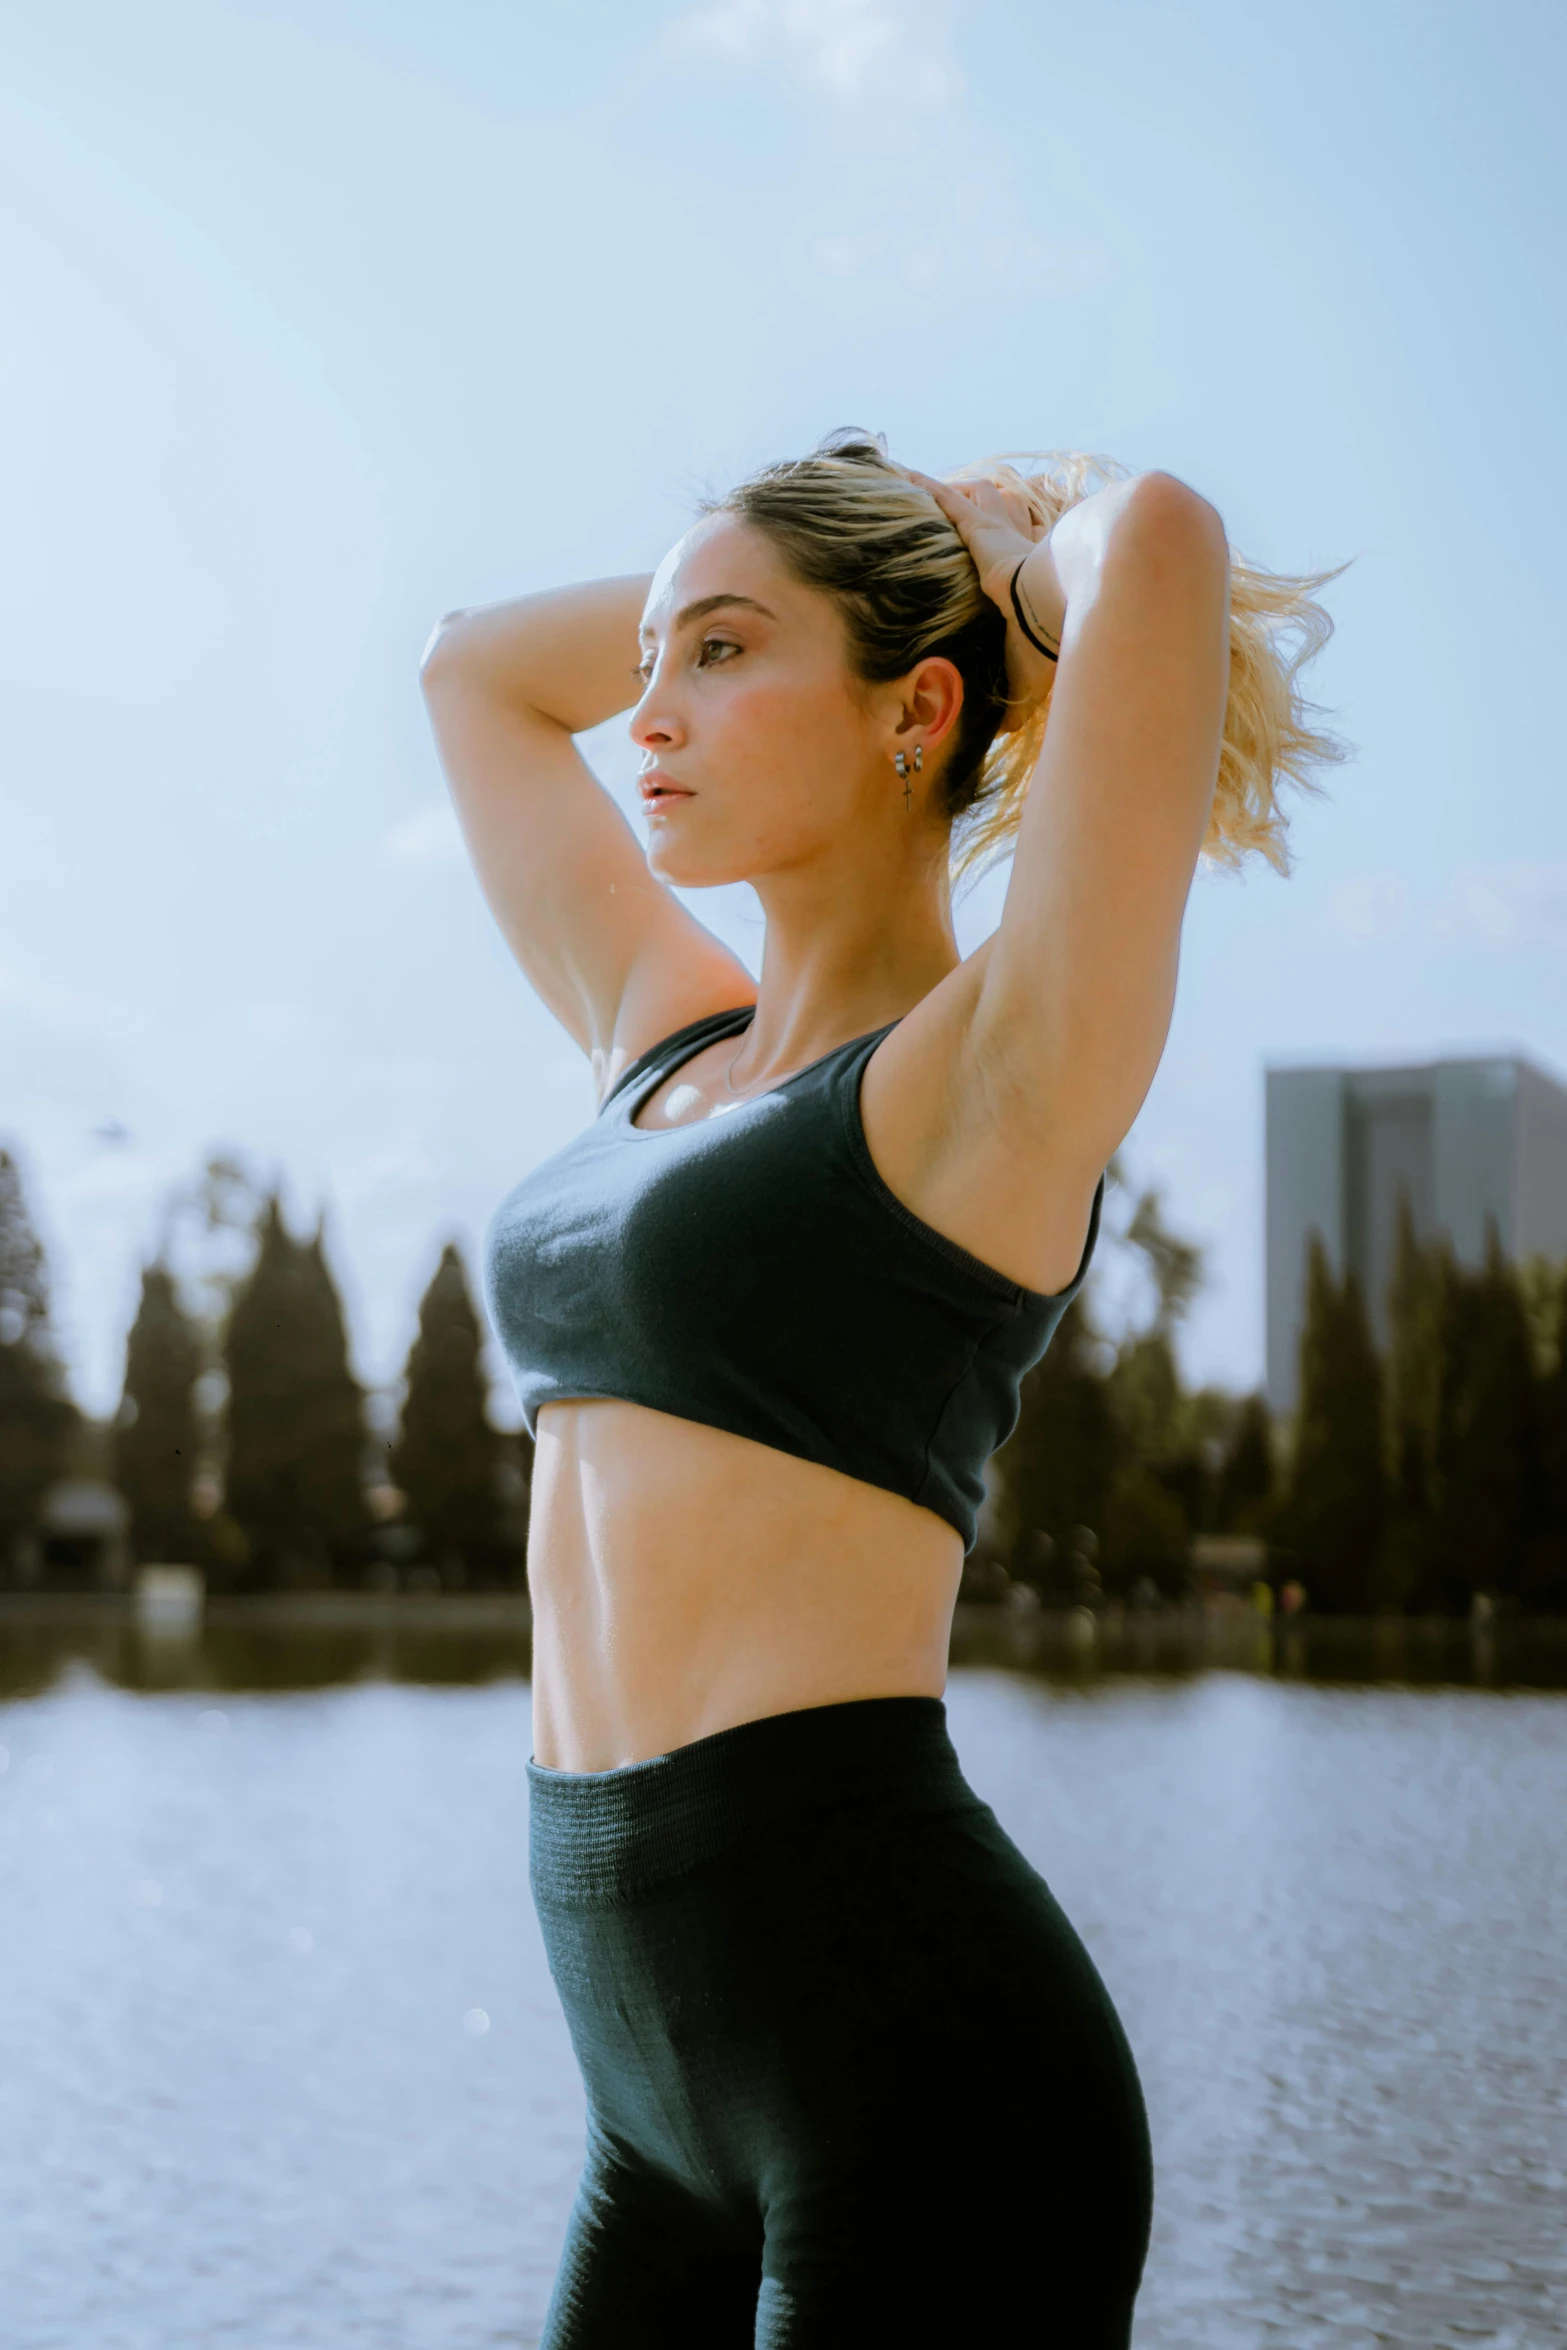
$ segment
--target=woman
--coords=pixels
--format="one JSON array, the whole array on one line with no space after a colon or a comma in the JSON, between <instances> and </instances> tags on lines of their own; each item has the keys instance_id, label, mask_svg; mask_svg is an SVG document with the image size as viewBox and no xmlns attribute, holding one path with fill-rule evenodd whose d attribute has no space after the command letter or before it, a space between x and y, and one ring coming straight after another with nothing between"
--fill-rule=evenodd
<instances>
[{"instance_id":1,"label":"woman","mask_svg":"<svg viewBox=\"0 0 1567 2350\"><path fill-rule=\"evenodd\" d=\"M844 435L710 507L652 577L596 582L448 619L423 671L440 750L490 905L534 986L591 1058L602 1101L596 1122L505 1201L490 1234L490 1302L537 1445L529 1557L535 1628L531 1833L534 1894L589 2095L589 2150L544 2338L549 2350L1125 2343L1150 2223L1150 2160L1136 2072L1109 1998L1060 1908L961 1777L942 1709L950 1618L988 1456L1014 1422L1019 1384L1086 1274L1109 1160L1153 1079L1171 1015L1182 913L1198 853L1282 855L1273 787L1327 747L1308 732L1278 629L1326 630L1309 587L1233 567L1216 512L1175 479L1068 461L1028 480L999 463L941 484ZM571 741L634 701L645 854ZM671 893L746 879L767 916L759 984ZM997 933L961 959L950 919L951 872L1012 839L1014 864Z\"/></svg>"}]
</instances>

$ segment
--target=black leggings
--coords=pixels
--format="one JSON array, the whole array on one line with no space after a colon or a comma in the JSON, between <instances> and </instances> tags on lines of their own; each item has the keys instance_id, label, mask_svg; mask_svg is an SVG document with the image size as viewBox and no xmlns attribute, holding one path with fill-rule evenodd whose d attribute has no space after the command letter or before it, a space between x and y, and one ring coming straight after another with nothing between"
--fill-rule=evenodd
<instances>
[{"instance_id":1,"label":"black leggings","mask_svg":"<svg viewBox=\"0 0 1567 2350\"><path fill-rule=\"evenodd\" d=\"M543 2350L948 2350L1125 2350L1149 2230L1151 2170L1144 2110L1131 2054L1101 1978L1049 1891L962 1778L939 1699L899 1697L826 1706L757 1720L625 1769L577 1775L530 1767L532 1880L547 1947L588 2093L588 2151L544 2334Z\"/></svg>"}]
</instances>

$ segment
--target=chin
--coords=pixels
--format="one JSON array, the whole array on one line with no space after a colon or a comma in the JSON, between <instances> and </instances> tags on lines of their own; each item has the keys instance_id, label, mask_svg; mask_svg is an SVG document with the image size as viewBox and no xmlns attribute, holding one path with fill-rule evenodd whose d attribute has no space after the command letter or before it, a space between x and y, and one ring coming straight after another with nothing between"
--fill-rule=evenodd
<instances>
[{"instance_id":1,"label":"chin","mask_svg":"<svg viewBox=\"0 0 1567 2350\"><path fill-rule=\"evenodd\" d=\"M690 859L676 857L649 857L650 872L661 882L674 889L693 890L720 887L751 878L747 872L728 868L716 868L709 863Z\"/></svg>"},{"instance_id":2,"label":"chin","mask_svg":"<svg viewBox=\"0 0 1567 2350\"><path fill-rule=\"evenodd\" d=\"M647 846L647 863L654 877L671 887L685 889L717 887L749 878L749 871L733 861L715 857L710 851L704 855L695 844L656 836Z\"/></svg>"}]
</instances>

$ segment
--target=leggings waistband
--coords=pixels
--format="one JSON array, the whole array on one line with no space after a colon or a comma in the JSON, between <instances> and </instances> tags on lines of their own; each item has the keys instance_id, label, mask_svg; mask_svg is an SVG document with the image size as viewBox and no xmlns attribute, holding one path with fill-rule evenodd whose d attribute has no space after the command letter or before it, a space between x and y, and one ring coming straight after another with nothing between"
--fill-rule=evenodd
<instances>
[{"instance_id":1,"label":"leggings waistband","mask_svg":"<svg viewBox=\"0 0 1567 2350\"><path fill-rule=\"evenodd\" d=\"M553 1907L589 1906L617 1901L675 1878L766 1830L873 1810L880 1815L951 1811L976 1805L948 1735L944 1701L932 1697L895 1695L785 1712L732 1727L646 1761L602 1772L562 1773L528 1762L531 1872L536 1900Z\"/></svg>"}]
</instances>

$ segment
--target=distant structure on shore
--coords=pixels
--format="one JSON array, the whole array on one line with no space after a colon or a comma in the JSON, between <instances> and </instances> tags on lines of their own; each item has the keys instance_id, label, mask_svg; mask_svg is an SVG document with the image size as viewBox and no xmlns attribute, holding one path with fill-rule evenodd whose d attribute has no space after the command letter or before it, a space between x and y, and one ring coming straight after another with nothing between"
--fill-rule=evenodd
<instances>
[{"instance_id":1,"label":"distant structure on shore","mask_svg":"<svg viewBox=\"0 0 1567 2350\"><path fill-rule=\"evenodd\" d=\"M1387 1289L1392 1274L1399 1192L1407 1189L1418 1238L1447 1234L1461 1263L1476 1267L1485 1255L1487 1224L1494 1221L1503 1251L1513 1259L1567 1257L1567 1089L1520 1056L1496 1056L1384 1068L1275 1068L1266 1073L1267 1399L1276 1411L1291 1411L1296 1401L1306 1253L1310 1232L1320 1230L1335 1272L1357 1275L1379 1344L1387 1340Z\"/></svg>"}]
</instances>

